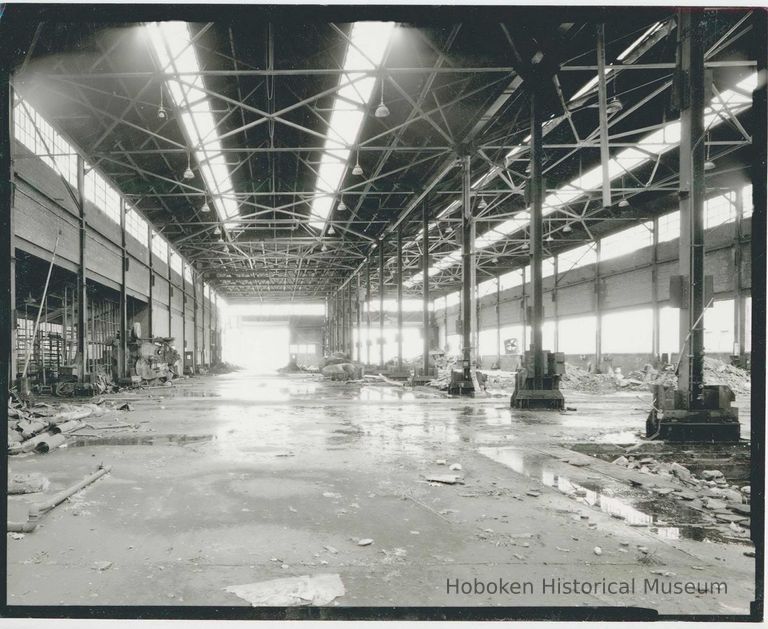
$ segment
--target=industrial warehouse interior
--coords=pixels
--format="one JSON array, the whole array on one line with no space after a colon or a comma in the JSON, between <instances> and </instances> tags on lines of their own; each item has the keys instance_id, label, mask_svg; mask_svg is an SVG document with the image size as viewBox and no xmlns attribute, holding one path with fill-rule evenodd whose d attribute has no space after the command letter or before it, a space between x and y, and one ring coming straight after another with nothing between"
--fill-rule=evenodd
<instances>
[{"instance_id":1,"label":"industrial warehouse interior","mask_svg":"<svg viewBox=\"0 0 768 629\"><path fill-rule=\"evenodd\" d=\"M743 619L762 615L765 272L766 12L761 9L542 7L298 7L171 5L52 7L9 4L2 15L0 236L8 264L2 278L2 408L7 409L6 614L35 615L38 607L84 616L106 606L176 610L237 609L252 618L363 618L446 618L465 608L488 610L486 618L516 618L514 608L555 609L562 619L596 608L636 620L689 616Z\"/></svg>"}]
</instances>

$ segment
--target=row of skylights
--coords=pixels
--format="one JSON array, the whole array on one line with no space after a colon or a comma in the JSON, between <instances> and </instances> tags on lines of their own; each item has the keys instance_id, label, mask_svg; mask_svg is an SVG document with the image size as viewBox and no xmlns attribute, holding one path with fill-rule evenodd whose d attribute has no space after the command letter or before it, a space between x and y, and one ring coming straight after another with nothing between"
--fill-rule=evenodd
<instances>
[{"instance_id":1,"label":"row of skylights","mask_svg":"<svg viewBox=\"0 0 768 629\"><path fill-rule=\"evenodd\" d=\"M621 151L608 163L608 177L612 181L646 164L679 145L681 137L681 124L679 119L668 123L637 141L638 148L631 147ZM705 110L704 123L705 129L715 128L731 115L737 115L751 106L751 94L757 85L757 73L753 73L741 81L734 88L721 92L720 98L714 97ZM543 202L543 215L548 215L569 204L590 191L599 189L602 185L602 166L598 165L554 192L546 196ZM530 216L529 209L504 222L475 239L475 249L484 249L528 225ZM429 269L429 276L433 276L461 261L461 250L455 250L441 259ZM405 284L409 287L422 281L423 274L419 273L410 278Z\"/></svg>"},{"instance_id":2,"label":"row of skylights","mask_svg":"<svg viewBox=\"0 0 768 629\"><path fill-rule=\"evenodd\" d=\"M200 72L201 68L187 23L183 22L148 23L149 34L162 71L177 76L165 82L181 121L184 131L192 147L192 151L207 189L210 193L219 218L226 227L239 213L229 170L226 163L211 107Z\"/></svg>"},{"instance_id":3,"label":"row of skylights","mask_svg":"<svg viewBox=\"0 0 768 629\"><path fill-rule=\"evenodd\" d=\"M316 192L311 208L310 226L322 232L335 202L351 153L351 147L356 144L365 116L366 111L377 82L377 78L364 72L349 72L350 69L369 71L377 69L383 61L394 26L393 22L355 22L352 27L341 74L328 125L328 129L317 175Z\"/></svg>"},{"instance_id":4,"label":"row of skylights","mask_svg":"<svg viewBox=\"0 0 768 629\"><path fill-rule=\"evenodd\" d=\"M656 22L618 55L617 60L622 61L641 44L663 26L663 22ZM460 252L453 252L436 263L434 267L430 269L429 274L431 276L457 263L461 258ZM470 186L474 190L484 187L503 170L498 166L493 166ZM530 133L523 140L521 144L512 148L505 156L506 165L512 162L515 157L526 149L531 139ZM456 199L437 215L436 219L428 226L430 231L437 225L438 221L455 210L460 206L460 200ZM576 92L576 93L569 101L573 101L589 92L597 85L599 79L597 75ZM419 283L422 277L422 273L418 273L406 281L405 285L409 287ZM542 129L545 133L548 126L554 124L558 119L553 116L543 123ZM485 247L501 239L501 237L488 236L496 239L491 242L488 242ZM409 245L421 238L422 229L413 240Z\"/></svg>"}]
</instances>

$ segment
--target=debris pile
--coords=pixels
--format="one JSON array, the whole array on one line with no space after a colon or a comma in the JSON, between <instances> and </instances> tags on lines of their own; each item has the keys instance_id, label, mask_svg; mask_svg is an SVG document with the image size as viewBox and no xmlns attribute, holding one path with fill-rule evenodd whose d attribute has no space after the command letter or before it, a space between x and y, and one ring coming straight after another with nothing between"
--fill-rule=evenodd
<instances>
[{"instance_id":1,"label":"debris pile","mask_svg":"<svg viewBox=\"0 0 768 629\"><path fill-rule=\"evenodd\" d=\"M663 462L649 456L634 456L629 454L617 458L611 463L629 469L635 469L642 473L676 479L683 487L679 489L671 489L667 487L650 487L653 492L661 496L669 496L689 502L691 507L700 509L708 513L719 523L727 525L730 533L736 533L738 537L747 534L742 527L750 528L750 507L751 487L747 485L741 487L735 484L729 484L721 470L702 470L699 476L695 475L686 467L676 462Z\"/></svg>"},{"instance_id":2,"label":"debris pile","mask_svg":"<svg viewBox=\"0 0 768 629\"><path fill-rule=\"evenodd\" d=\"M99 417L110 411L120 410L131 411L130 405L116 402L107 403L101 398L94 403L53 405L45 403L31 403L11 396L9 401L8 416L8 453L12 455L30 452L46 453L59 447L66 442L66 437L87 427L95 428L81 420L92 416ZM101 426L105 429L120 427L134 427L130 424ZM82 432L79 436L85 436Z\"/></svg>"},{"instance_id":3,"label":"debris pile","mask_svg":"<svg viewBox=\"0 0 768 629\"><path fill-rule=\"evenodd\" d=\"M650 386L659 385L670 387L677 387L677 378L672 365L658 371L650 364L646 364L642 370L635 370L624 376L619 368L606 373L592 373L577 365L566 363L566 371L561 380L563 388L592 393L606 393L623 390L648 390ZM704 383L712 385L719 384L728 386L736 393L749 393L751 389L751 381L749 372L711 357L704 357Z\"/></svg>"},{"instance_id":4,"label":"debris pile","mask_svg":"<svg viewBox=\"0 0 768 629\"><path fill-rule=\"evenodd\" d=\"M333 354L324 357L320 364L320 371L323 376L331 380L339 380L343 381L354 380L361 380L363 377L363 368L362 364L355 362L346 354L342 352L334 352Z\"/></svg>"}]
</instances>

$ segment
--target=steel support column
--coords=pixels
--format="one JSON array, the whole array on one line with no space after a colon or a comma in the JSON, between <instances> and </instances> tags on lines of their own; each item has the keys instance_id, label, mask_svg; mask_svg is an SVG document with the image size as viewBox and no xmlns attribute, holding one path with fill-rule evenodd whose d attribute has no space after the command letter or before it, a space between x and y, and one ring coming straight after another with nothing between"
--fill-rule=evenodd
<instances>
[{"instance_id":1,"label":"steel support column","mask_svg":"<svg viewBox=\"0 0 768 629\"><path fill-rule=\"evenodd\" d=\"M0 365L6 365L0 369L0 407L6 410L8 402L8 393L16 376L15 361L13 357L15 352L13 316L15 312L15 253L13 241L13 176L12 157L9 151L3 149L0 153L0 208L4 208L0 213L0 259L7 259L12 262L0 275L0 303L6 303L6 316L0 317ZM0 120L5 126L9 138L13 138L13 95L10 86L10 73L3 69L0 73ZM4 470L0 475L1 482L6 483L7 466L3 466Z\"/></svg>"},{"instance_id":2,"label":"steel support column","mask_svg":"<svg viewBox=\"0 0 768 629\"><path fill-rule=\"evenodd\" d=\"M402 226L397 230L396 245L396 274L397 296L397 362L398 368L402 368L403 364L403 270L402 249L403 245L402 230Z\"/></svg>"},{"instance_id":3,"label":"steel support column","mask_svg":"<svg viewBox=\"0 0 768 629\"><path fill-rule=\"evenodd\" d=\"M472 382L474 378L475 354L476 348L472 346L474 335L476 309L475 304L475 256L474 252L475 230L471 202L471 159L469 155L463 155L461 159L462 167L462 312L462 340L463 378L465 383Z\"/></svg>"},{"instance_id":4,"label":"steel support column","mask_svg":"<svg viewBox=\"0 0 768 629\"><path fill-rule=\"evenodd\" d=\"M422 275L423 279L422 294L423 354L423 375L428 375L430 368L430 362L429 358L430 346L430 336L429 291L429 227L428 216L429 218L428 204L424 202L422 208Z\"/></svg>"},{"instance_id":5,"label":"steel support column","mask_svg":"<svg viewBox=\"0 0 768 629\"><path fill-rule=\"evenodd\" d=\"M680 180L680 203L679 274L688 278L688 299L684 301L680 310L680 344L689 339L683 350L678 373L678 388L685 392L688 409L702 408L704 337L703 315L705 306L704 279L704 197L705 193L704 170L705 153L704 130L704 113L705 101L704 86L703 43L700 28L701 18L695 10L684 10L679 13L681 21L679 25L683 100L684 105L681 109Z\"/></svg>"},{"instance_id":6,"label":"steel support column","mask_svg":"<svg viewBox=\"0 0 768 629\"><path fill-rule=\"evenodd\" d=\"M679 297L680 306L679 333L681 352L678 363L678 390L669 390L661 385L655 386L652 408L646 421L646 435L651 438L679 441L739 441L738 409L730 406L734 395L727 386L705 385L703 381L705 290L704 259L705 138L704 117L707 89L705 85L702 16L695 8L678 10L678 93L680 108L681 136L679 164L679 206L680 212L679 273L682 278Z\"/></svg>"},{"instance_id":7,"label":"steel support column","mask_svg":"<svg viewBox=\"0 0 768 629\"><path fill-rule=\"evenodd\" d=\"M384 364L384 309L385 289L384 266L384 248L386 240L383 238L379 244L379 318L379 344L380 366L383 370Z\"/></svg>"},{"instance_id":8,"label":"steel support column","mask_svg":"<svg viewBox=\"0 0 768 629\"><path fill-rule=\"evenodd\" d=\"M87 291L86 268L86 240L87 236L86 223L85 195L84 180L85 176L84 169L84 159L78 154L77 161L77 174L79 214L79 252L77 282L78 317L77 322L77 349L79 360L79 381L84 381L86 375L87 367L88 333L87 328Z\"/></svg>"},{"instance_id":9,"label":"steel support column","mask_svg":"<svg viewBox=\"0 0 768 629\"><path fill-rule=\"evenodd\" d=\"M119 333L120 337L117 361L118 369L118 378L124 378L127 376L128 339L127 306L127 290L126 283L127 277L128 256L126 246L126 202L121 197L120 206L121 253L121 277L119 307Z\"/></svg>"},{"instance_id":10,"label":"steel support column","mask_svg":"<svg viewBox=\"0 0 768 629\"><path fill-rule=\"evenodd\" d=\"M362 336L361 332L362 322L361 303L360 299L361 289L361 277L358 272L356 285L355 300L357 339L355 343L356 351L356 360L362 363L363 359L362 356Z\"/></svg>"},{"instance_id":11,"label":"steel support column","mask_svg":"<svg viewBox=\"0 0 768 629\"><path fill-rule=\"evenodd\" d=\"M743 291L742 264L743 211L744 203L742 187L736 187L735 192L735 202L736 218L734 228L734 266L735 270L734 277L734 341L733 354L742 365L745 357L746 325L745 297Z\"/></svg>"},{"instance_id":12,"label":"steel support column","mask_svg":"<svg viewBox=\"0 0 768 629\"><path fill-rule=\"evenodd\" d=\"M538 92L534 89L530 96L531 120L531 167L530 190L531 215L530 226L531 241L530 245L531 255L531 287L532 297L531 326L532 338L531 349L533 353L534 381L532 388L538 390L543 388L544 360L542 341L543 309L542 267L543 253L543 223L542 136L542 108Z\"/></svg>"},{"instance_id":13,"label":"steel support column","mask_svg":"<svg viewBox=\"0 0 768 629\"><path fill-rule=\"evenodd\" d=\"M366 295L365 299L366 305L366 365L371 365L371 271L370 267L371 263L369 259L366 265Z\"/></svg>"}]
</instances>

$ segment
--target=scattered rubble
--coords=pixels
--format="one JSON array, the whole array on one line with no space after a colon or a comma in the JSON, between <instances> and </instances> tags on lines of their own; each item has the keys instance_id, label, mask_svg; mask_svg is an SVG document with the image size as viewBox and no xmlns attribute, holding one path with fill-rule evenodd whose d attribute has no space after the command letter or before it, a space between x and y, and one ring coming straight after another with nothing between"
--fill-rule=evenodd
<instances>
[{"instance_id":1,"label":"scattered rubble","mask_svg":"<svg viewBox=\"0 0 768 629\"><path fill-rule=\"evenodd\" d=\"M228 592L232 593L245 600L255 607L269 606L278 607L313 605L318 606L330 604L333 600L345 594L345 589L339 574L319 574L311 576L307 575L295 577L283 578L249 584L230 586L223 589Z\"/></svg>"}]
</instances>

